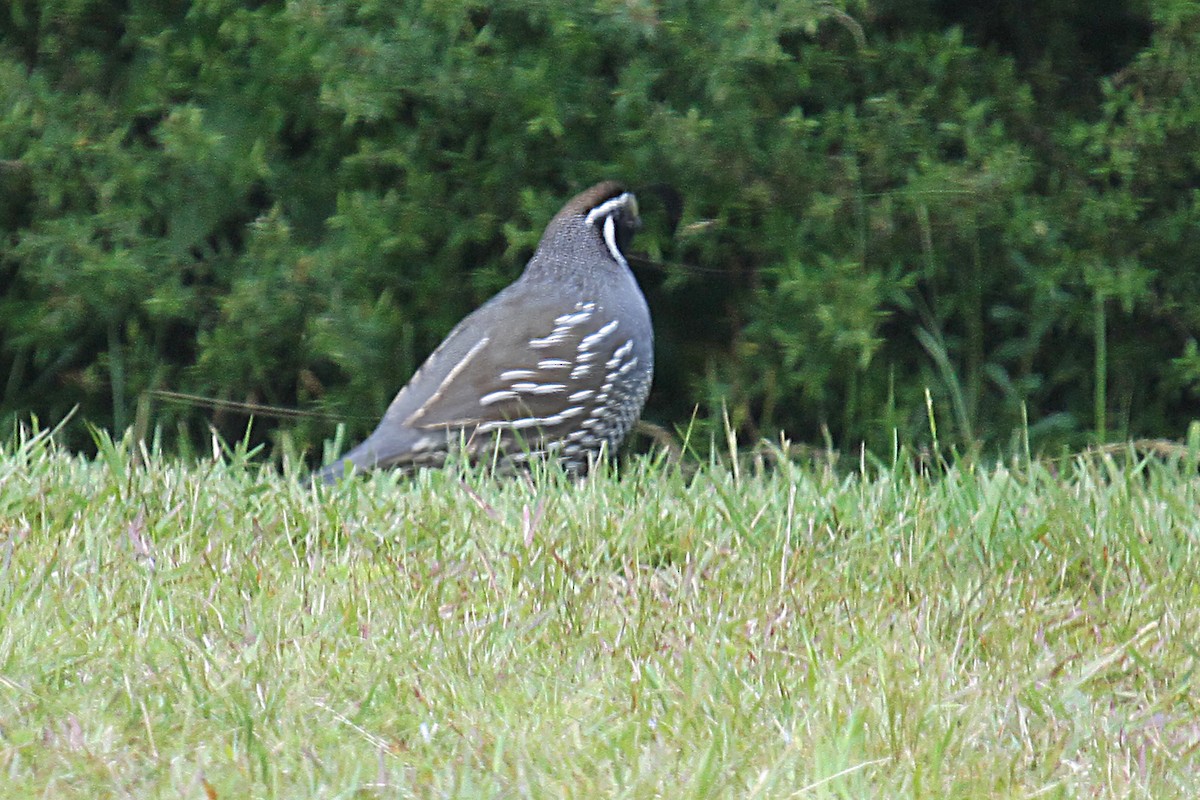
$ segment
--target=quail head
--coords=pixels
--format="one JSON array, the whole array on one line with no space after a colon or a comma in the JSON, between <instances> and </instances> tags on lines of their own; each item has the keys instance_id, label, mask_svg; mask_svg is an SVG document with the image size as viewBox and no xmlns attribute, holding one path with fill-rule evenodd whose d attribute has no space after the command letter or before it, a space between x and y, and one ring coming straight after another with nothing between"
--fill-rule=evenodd
<instances>
[{"instance_id":1,"label":"quail head","mask_svg":"<svg viewBox=\"0 0 1200 800\"><path fill-rule=\"evenodd\" d=\"M636 197L616 182L600 183L572 198L550 222L521 277L459 323L398 393L369 438L317 474L328 483L350 472L389 467L409 469L443 464L448 453L462 448L469 457L506 467L519 466L534 458L556 460L568 471L581 475L605 452L614 450L638 419L650 388L653 369L653 335L648 306L623 254L640 222Z\"/></svg>"}]
</instances>

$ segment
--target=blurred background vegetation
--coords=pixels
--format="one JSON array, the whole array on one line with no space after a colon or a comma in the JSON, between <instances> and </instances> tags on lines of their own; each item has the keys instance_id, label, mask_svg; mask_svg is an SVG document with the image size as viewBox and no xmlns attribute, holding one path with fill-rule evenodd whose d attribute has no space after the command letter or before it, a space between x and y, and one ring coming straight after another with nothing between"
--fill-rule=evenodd
<instances>
[{"instance_id":1,"label":"blurred background vegetation","mask_svg":"<svg viewBox=\"0 0 1200 800\"><path fill-rule=\"evenodd\" d=\"M1200 413L1200 10L1195 0L914 0L443 2L4 0L0 12L0 419L55 422L80 406L64 437L79 448L90 442L83 425L163 431L173 447L207 436L209 426L240 440L248 417L153 397L160 390L322 412L300 420L255 419L253 439L274 442L284 433L314 454L342 420L353 438L369 430L395 391L456 321L517 275L549 218L574 191L613 176L640 190L646 222L635 266L657 321L658 373L646 417L665 426L718 425L724 408L740 434L881 451L930 439L927 391L942 446L1006 449L1025 424L1035 449L1138 436L1181 438Z\"/></svg>"}]
</instances>

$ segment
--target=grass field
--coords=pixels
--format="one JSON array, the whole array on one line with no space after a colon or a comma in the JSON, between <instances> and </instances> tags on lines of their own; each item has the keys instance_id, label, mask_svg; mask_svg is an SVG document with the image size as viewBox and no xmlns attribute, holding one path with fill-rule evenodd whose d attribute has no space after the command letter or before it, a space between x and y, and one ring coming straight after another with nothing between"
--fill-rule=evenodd
<instances>
[{"instance_id":1,"label":"grass field","mask_svg":"<svg viewBox=\"0 0 1200 800\"><path fill-rule=\"evenodd\" d=\"M1121 454L1063 461L933 469L779 464L767 470L704 465L692 474L642 460L577 485L555 474L507 481L451 471L426 473L407 483L385 475L318 492L234 454L188 466L109 443L93 462L58 453L43 436L10 442L0 455L0 797L1077 798L1200 797L1200 695L1196 683L1200 637L1200 482L1181 464Z\"/></svg>"}]
</instances>

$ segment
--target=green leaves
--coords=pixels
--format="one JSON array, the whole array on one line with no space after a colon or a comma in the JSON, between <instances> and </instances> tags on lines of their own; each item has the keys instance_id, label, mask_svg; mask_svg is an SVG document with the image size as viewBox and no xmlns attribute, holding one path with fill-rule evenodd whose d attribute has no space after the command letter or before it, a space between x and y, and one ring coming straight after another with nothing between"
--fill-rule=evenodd
<instances>
[{"instance_id":1,"label":"green leaves","mask_svg":"<svg viewBox=\"0 0 1200 800\"><path fill-rule=\"evenodd\" d=\"M636 242L667 274L634 259L655 314L660 371L648 415L667 424L725 406L745 434L827 435L843 447L927 438L926 392L956 436L1001 443L1025 420L1058 419L1035 447L1083 442L1088 426L1125 434L1178 435L1193 417L1183 398L1198 386L1187 348L1200 324L1196 283L1200 109L1195 15L1188 4L1161 3L1141 15L1101 4L1094 18L1060 13L1041 46L1003 36L1012 4L986 20L967 8L872 2L515 3L243 4L214 0L178 8L119 8L97 1L13 6L12 26L0 34L0 376L5 376L1 413L54 419L79 402L82 420L120 426L150 387L324 409L360 434L453 323L517 275L549 217L572 191L606 177L623 178L639 191L648 225ZM208 432L198 410L155 409L152 424ZM334 421L315 421L294 432L310 445L333 432ZM215 420L228 439L240 438L246 421L229 415ZM1116 42L1098 26L1130 17Z\"/></svg>"}]
</instances>

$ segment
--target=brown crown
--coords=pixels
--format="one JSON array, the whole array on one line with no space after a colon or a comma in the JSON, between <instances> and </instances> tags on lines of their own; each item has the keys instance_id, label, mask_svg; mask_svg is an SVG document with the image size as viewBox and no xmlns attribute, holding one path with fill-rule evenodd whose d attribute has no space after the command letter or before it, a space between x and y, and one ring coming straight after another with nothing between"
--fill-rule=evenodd
<instances>
[{"instance_id":1,"label":"brown crown","mask_svg":"<svg viewBox=\"0 0 1200 800\"><path fill-rule=\"evenodd\" d=\"M575 216L584 216L595 207L621 194L627 190L620 182L610 180L599 183L578 194L565 204L552 220L551 225Z\"/></svg>"}]
</instances>

